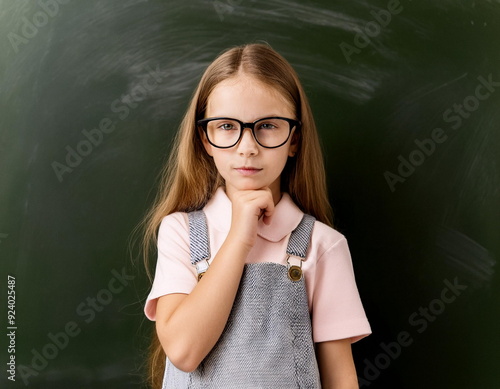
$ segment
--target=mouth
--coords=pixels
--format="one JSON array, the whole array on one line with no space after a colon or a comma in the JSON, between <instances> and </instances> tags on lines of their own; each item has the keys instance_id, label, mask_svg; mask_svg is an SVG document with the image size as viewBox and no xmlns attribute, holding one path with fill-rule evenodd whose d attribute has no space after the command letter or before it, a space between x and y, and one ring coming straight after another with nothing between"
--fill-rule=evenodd
<instances>
[{"instance_id":1,"label":"mouth","mask_svg":"<svg viewBox=\"0 0 500 389\"><path fill-rule=\"evenodd\" d=\"M236 172L237 171L241 174L245 176L256 174L262 170L262 169L257 168L249 166L246 166L242 167L235 168Z\"/></svg>"}]
</instances>

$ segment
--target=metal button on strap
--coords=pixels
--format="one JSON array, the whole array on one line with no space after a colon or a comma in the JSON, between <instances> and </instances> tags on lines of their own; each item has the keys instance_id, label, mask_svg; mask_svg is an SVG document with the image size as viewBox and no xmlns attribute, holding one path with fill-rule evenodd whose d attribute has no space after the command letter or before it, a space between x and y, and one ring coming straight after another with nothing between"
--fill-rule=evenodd
<instances>
[{"instance_id":1,"label":"metal button on strap","mask_svg":"<svg viewBox=\"0 0 500 389\"><path fill-rule=\"evenodd\" d=\"M295 281L300 281L302 278L303 273L301 268L302 266L302 259L298 258L293 258L298 261L299 265L292 265L290 261L291 257L289 256L287 257L288 271L288 278L292 281L297 282Z\"/></svg>"},{"instance_id":2,"label":"metal button on strap","mask_svg":"<svg viewBox=\"0 0 500 389\"><path fill-rule=\"evenodd\" d=\"M302 277L302 271L300 267L298 266L293 265L288 268L288 278L293 281L299 281Z\"/></svg>"}]
</instances>

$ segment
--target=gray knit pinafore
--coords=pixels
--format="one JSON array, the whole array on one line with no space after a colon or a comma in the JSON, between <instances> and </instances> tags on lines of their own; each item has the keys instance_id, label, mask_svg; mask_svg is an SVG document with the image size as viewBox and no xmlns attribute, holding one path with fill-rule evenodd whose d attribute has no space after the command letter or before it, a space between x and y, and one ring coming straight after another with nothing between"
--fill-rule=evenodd
<instances>
[{"instance_id":1,"label":"gray knit pinafore","mask_svg":"<svg viewBox=\"0 0 500 389\"><path fill-rule=\"evenodd\" d=\"M294 282L288 275L289 266L276 263L252 263L245 266L237 294L226 326L217 343L195 371L191 373L186 373L176 368L168 359L163 381L163 389L315 389L321 387L314 346L304 278ZM206 262L210 256L209 241L205 215L202 211L196 211L188 214L190 239L191 261L197 268L199 273L206 270L201 264ZM303 219L290 236L286 253L290 257L304 261L315 219L309 215L304 215ZM200 327L200 337L205 329Z\"/></svg>"}]
</instances>

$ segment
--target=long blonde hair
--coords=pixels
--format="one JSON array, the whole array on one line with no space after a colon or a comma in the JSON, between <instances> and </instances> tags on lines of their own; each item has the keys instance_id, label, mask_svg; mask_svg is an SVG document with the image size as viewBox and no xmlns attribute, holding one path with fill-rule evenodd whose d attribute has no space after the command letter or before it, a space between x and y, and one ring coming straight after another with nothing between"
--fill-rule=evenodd
<instances>
[{"instance_id":1,"label":"long blonde hair","mask_svg":"<svg viewBox=\"0 0 500 389\"><path fill-rule=\"evenodd\" d=\"M161 173L160 187L153 205L138 227L142 229L142 250L145 268L150 280L152 279L149 257L156 247L158 229L162 220L166 215L176 212L187 212L202 208L224 182L213 161L203 147L200 129L196 125L196 121L204 117L208 99L213 89L222 81L236 76L240 71L253 77L279 92L295 109L296 118L303 123L298 131L299 137L298 149L295 156L289 159L281 175L281 190L288 193L303 212L315 216L318 221L333 226L333 217L328 198L323 157L314 120L307 98L296 73L289 63L268 45L256 43L230 48L217 57L206 69L194 93L176 136L170 156ZM160 388L165 365L166 356L154 332L150 350L148 369L148 380L152 388Z\"/></svg>"}]
</instances>

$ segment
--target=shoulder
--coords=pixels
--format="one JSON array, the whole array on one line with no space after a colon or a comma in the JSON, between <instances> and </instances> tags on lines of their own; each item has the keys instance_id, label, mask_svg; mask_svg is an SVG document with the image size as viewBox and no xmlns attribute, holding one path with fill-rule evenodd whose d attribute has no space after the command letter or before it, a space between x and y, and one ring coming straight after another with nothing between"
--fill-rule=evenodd
<instances>
[{"instance_id":1,"label":"shoulder","mask_svg":"<svg viewBox=\"0 0 500 389\"><path fill-rule=\"evenodd\" d=\"M185 212L174 212L163 217L163 218L160 224L160 230L164 229L173 228L187 228L188 226L188 214Z\"/></svg>"},{"instance_id":2,"label":"shoulder","mask_svg":"<svg viewBox=\"0 0 500 389\"><path fill-rule=\"evenodd\" d=\"M338 231L324 223L315 219L312 235L312 239L319 239L323 241L328 245L333 245L341 241L346 239L344 235Z\"/></svg>"},{"instance_id":3,"label":"shoulder","mask_svg":"<svg viewBox=\"0 0 500 389\"><path fill-rule=\"evenodd\" d=\"M188 218L187 213L183 212L175 212L163 217L163 218L160 224L158 232L158 245L166 241L179 240L183 241L187 239L189 235L189 231Z\"/></svg>"},{"instance_id":4,"label":"shoulder","mask_svg":"<svg viewBox=\"0 0 500 389\"><path fill-rule=\"evenodd\" d=\"M312 231L311 240L311 249L314 250L316 255L318 259L327 251L332 250L336 247L341 246L347 246L347 242L345 236L341 233L333 228L324 223L320 221L316 220Z\"/></svg>"}]
</instances>

